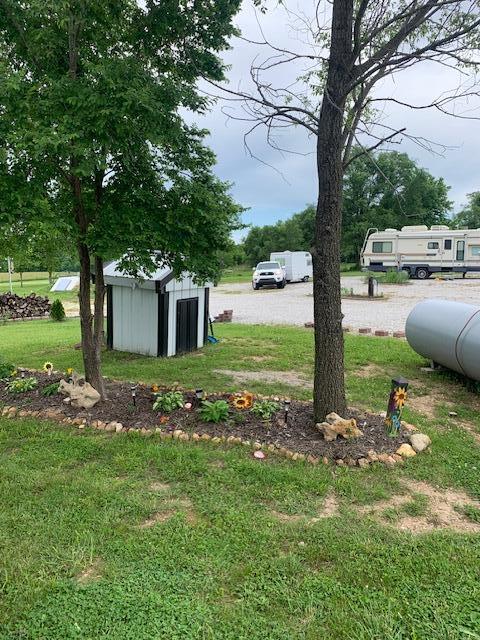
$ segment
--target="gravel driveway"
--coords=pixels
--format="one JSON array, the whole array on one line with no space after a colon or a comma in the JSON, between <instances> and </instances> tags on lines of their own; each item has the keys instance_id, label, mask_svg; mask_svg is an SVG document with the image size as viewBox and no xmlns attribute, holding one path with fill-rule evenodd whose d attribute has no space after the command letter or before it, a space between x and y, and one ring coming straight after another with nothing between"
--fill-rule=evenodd
<instances>
[{"instance_id":1,"label":"gravel driveway","mask_svg":"<svg viewBox=\"0 0 480 640\"><path fill-rule=\"evenodd\" d=\"M344 317L344 326L356 329L363 327L393 331L403 331L408 314L417 303L427 298L441 298L473 304L480 304L480 278L465 278L467 279L418 281L414 280L405 285L379 285L379 290L385 297L379 300L370 301L343 299L342 306ZM233 309L233 321L248 324L283 324L300 325L313 320L313 304L312 283L296 283L288 285L283 290L267 288L254 292L249 283L221 285L211 290L210 307L212 317L226 309ZM341 285L357 293L366 294L366 285L361 277L344 277Z\"/></svg>"}]
</instances>

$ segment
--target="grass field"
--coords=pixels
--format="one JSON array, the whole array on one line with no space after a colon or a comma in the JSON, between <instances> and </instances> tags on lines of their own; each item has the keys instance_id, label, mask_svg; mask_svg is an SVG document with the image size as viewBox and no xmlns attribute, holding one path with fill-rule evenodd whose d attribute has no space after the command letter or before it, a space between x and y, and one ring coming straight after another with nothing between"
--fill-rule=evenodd
<instances>
[{"instance_id":1,"label":"grass field","mask_svg":"<svg viewBox=\"0 0 480 640\"><path fill-rule=\"evenodd\" d=\"M384 409L392 375L401 373L410 379L412 389L406 416L432 437L432 451L390 471L380 467L365 470L310 466L269 457L264 463L254 460L243 447L226 448L69 429L31 420L0 420L0 639L5 640L169 639L298 640L467 640L480 637L480 534L439 528L430 533L415 534L398 526L406 517L436 522L427 497L415 489L408 504L400 505L394 499L406 494L406 482L451 488L480 499L479 396L452 379L418 371L423 361L401 340L346 336L346 359L349 402L377 410ZM288 327L223 325L216 327L222 342L197 353L163 361L117 353L105 353L104 374L118 378L220 390L246 388L307 399L312 368L312 332ZM72 349L80 334L77 320L58 324L43 322L10 324L0 327L0 354L19 365L40 367L47 358L58 368L81 365L79 352ZM290 383L272 384L260 379L242 383L224 372L290 375ZM469 522L480 522L480 510L469 506ZM369 505L382 510L377 516L365 512ZM458 417L448 416L453 407Z\"/></svg>"}]
</instances>

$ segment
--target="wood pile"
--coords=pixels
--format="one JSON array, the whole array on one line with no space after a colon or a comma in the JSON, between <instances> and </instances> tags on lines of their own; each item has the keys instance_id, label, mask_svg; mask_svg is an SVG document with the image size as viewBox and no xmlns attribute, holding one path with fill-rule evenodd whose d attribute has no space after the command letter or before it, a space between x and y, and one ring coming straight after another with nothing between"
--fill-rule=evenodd
<instances>
[{"instance_id":1,"label":"wood pile","mask_svg":"<svg viewBox=\"0 0 480 640\"><path fill-rule=\"evenodd\" d=\"M4 319L20 319L25 318L40 317L48 315L50 311L51 305L47 297L38 296L34 293L24 296L20 296L14 293L7 293L0 294L0 317Z\"/></svg>"}]
</instances>

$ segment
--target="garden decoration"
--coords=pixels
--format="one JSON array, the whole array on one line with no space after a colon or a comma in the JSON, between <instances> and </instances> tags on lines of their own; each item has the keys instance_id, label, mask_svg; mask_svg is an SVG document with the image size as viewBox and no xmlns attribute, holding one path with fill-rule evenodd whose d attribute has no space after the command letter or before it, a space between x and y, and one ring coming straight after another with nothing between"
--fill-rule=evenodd
<instances>
[{"instance_id":1,"label":"garden decoration","mask_svg":"<svg viewBox=\"0 0 480 640\"><path fill-rule=\"evenodd\" d=\"M130 389L131 391L132 400L133 406L136 406L136 395L137 385L133 384L132 384Z\"/></svg>"},{"instance_id":2,"label":"garden decoration","mask_svg":"<svg viewBox=\"0 0 480 640\"><path fill-rule=\"evenodd\" d=\"M285 424L287 424L288 420L288 415L290 410L291 402L291 401L287 399L285 400L284 401L284 406L285 420Z\"/></svg>"},{"instance_id":3,"label":"garden decoration","mask_svg":"<svg viewBox=\"0 0 480 640\"><path fill-rule=\"evenodd\" d=\"M244 392L243 394L237 395L231 395L230 401L233 407L238 410L243 410L251 408L253 403L253 394L249 392Z\"/></svg>"},{"instance_id":4,"label":"garden decoration","mask_svg":"<svg viewBox=\"0 0 480 640\"><path fill-rule=\"evenodd\" d=\"M45 362L43 366L43 370L46 372L49 377L52 375L53 369L53 365L52 363L47 361L48 362Z\"/></svg>"},{"instance_id":5,"label":"garden decoration","mask_svg":"<svg viewBox=\"0 0 480 640\"><path fill-rule=\"evenodd\" d=\"M399 434L401 427L401 417L403 409L407 396L408 381L401 377L392 379L392 388L390 393L385 423L388 435L394 437Z\"/></svg>"},{"instance_id":6,"label":"garden decoration","mask_svg":"<svg viewBox=\"0 0 480 640\"><path fill-rule=\"evenodd\" d=\"M87 382L86 382L81 378L74 376L71 383L68 382L62 379L59 384L58 392L70 397L72 407L76 408L91 409L100 401L101 397L99 393Z\"/></svg>"},{"instance_id":7,"label":"garden decoration","mask_svg":"<svg viewBox=\"0 0 480 640\"><path fill-rule=\"evenodd\" d=\"M355 419L345 419L333 412L326 416L325 422L316 424L316 429L323 434L325 441L335 441L339 435L348 440L358 437L363 436L363 432L357 427L357 423Z\"/></svg>"}]
</instances>

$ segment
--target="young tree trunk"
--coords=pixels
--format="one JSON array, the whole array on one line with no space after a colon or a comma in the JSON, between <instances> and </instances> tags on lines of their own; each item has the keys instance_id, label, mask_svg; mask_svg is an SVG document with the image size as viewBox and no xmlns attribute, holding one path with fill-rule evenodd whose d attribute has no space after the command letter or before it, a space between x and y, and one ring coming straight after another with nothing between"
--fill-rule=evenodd
<instances>
[{"instance_id":1,"label":"young tree trunk","mask_svg":"<svg viewBox=\"0 0 480 640\"><path fill-rule=\"evenodd\" d=\"M83 202L81 180L74 174L71 179L74 201L74 214L79 230L79 239L77 245L80 264L79 302L80 312L81 338L85 378L100 394L105 399L105 393L104 382L101 373L101 352L102 342L98 338L98 331L103 332L103 299L104 295L103 272L103 266L100 258L95 257L95 276L100 271L100 281L96 289L94 315L92 314L91 301L91 255L85 240L88 228L88 222Z\"/></svg>"},{"instance_id":2,"label":"young tree trunk","mask_svg":"<svg viewBox=\"0 0 480 640\"><path fill-rule=\"evenodd\" d=\"M344 377L344 346L342 324L340 271L341 256L340 251L342 212L342 190L343 174L342 159L343 143L342 134L344 122L345 90L349 77L349 59L352 43L352 28L353 0L333 0L332 37L327 83L322 102L317 139L317 164L319 187L313 252L315 345L314 401L315 421L323 421L328 413L333 411L344 415L346 408Z\"/></svg>"}]
</instances>

